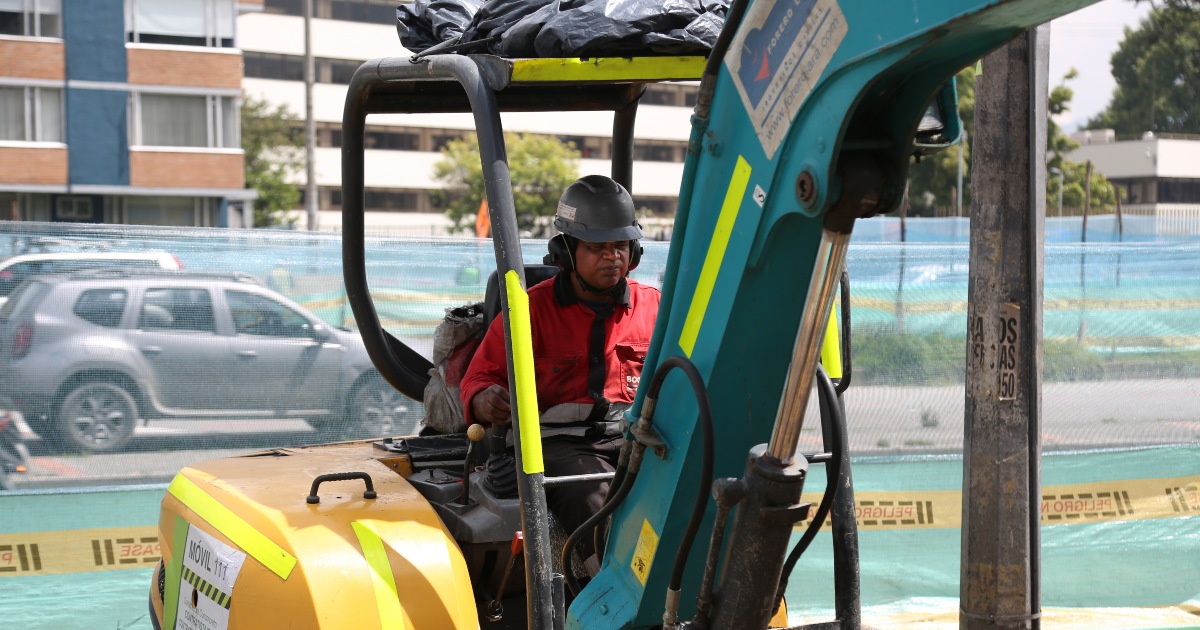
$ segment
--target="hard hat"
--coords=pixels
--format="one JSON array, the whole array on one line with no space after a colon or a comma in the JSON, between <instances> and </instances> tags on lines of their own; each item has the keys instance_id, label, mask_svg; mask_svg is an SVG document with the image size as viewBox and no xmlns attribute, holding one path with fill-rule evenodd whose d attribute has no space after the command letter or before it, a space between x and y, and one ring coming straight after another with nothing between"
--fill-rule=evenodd
<instances>
[{"instance_id":1,"label":"hard hat","mask_svg":"<svg viewBox=\"0 0 1200 630\"><path fill-rule=\"evenodd\" d=\"M636 241L643 237L631 196L625 188L611 178L600 175L589 175L577 180L566 189L560 199L553 225L561 232L582 241L589 242Z\"/></svg>"}]
</instances>

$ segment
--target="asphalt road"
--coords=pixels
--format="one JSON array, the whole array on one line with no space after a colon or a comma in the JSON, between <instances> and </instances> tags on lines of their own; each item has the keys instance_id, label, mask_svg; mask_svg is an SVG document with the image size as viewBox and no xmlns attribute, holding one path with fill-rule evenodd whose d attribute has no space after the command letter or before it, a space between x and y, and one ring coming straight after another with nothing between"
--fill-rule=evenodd
<instances>
[{"instance_id":1,"label":"asphalt road","mask_svg":"<svg viewBox=\"0 0 1200 630\"><path fill-rule=\"evenodd\" d=\"M32 470L14 480L15 488L39 489L168 482L181 467L197 462L271 448L299 446L319 442L317 434L303 421L213 420L159 421L138 429L124 452L109 454L63 454L37 441L30 443ZM1200 379L1051 383L1043 388L1043 450L1196 442L1200 440ZM905 454L962 452L964 393L963 387L853 387L846 394L850 446L853 457ZM814 401L810 403L805 426L801 433L801 452L821 451L819 423Z\"/></svg>"}]
</instances>

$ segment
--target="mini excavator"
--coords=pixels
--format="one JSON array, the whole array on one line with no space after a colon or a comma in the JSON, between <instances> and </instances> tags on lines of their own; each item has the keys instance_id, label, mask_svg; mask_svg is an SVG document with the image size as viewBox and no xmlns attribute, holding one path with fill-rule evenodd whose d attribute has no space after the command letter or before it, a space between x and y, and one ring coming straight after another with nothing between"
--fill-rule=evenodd
<instances>
[{"instance_id":1,"label":"mini excavator","mask_svg":"<svg viewBox=\"0 0 1200 630\"><path fill-rule=\"evenodd\" d=\"M787 627L781 596L807 540L789 549L797 524L809 516L818 526L834 513L837 618L807 628L858 628L857 551L839 391L850 379L838 366L839 351L821 351L839 319L830 317L855 221L897 208L912 156L954 144L960 133L951 80L954 73L1031 28L1095 1L993 0L733 0L717 43L707 57L670 57L517 59L448 52L369 60L353 75L343 119L344 274L354 315L376 367L397 390L420 401L432 363L382 329L367 288L363 243L364 127L368 113L471 112L475 120L496 258L495 308L504 321L514 403L513 453L475 426L465 434L408 436L275 450L195 464L180 471L164 497L159 525L164 554L149 593L155 628L514 628L559 629ZM699 81L659 316L635 403L627 414L627 442L604 509L581 531L566 533L566 551L581 535L594 536L603 552L598 572L584 581L552 531L543 488L573 481L543 475L525 286L529 280L521 253L501 122L502 111L613 111L612 177L633 191L633 126L639 98L649 82ZM826 453L799 454L798 440L810 394L816 390L822 411ZM799 502L809 465L826 465L830 487L817 508Z\"/></svg>"}]
</instances>

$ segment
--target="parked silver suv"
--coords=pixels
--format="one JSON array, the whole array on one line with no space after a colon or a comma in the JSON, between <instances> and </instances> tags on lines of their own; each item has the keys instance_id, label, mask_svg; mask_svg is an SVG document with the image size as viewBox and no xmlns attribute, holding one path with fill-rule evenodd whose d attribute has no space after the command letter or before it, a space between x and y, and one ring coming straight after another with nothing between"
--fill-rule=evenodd
<instances>
[{"instance_id":1,"label":"parked silver suv","mask_svg":"<svg viewBox=\"0 0 1200 630\"><path fill-rule=\"evenodd\" d=\"M132 437L137 420L155 418L304 418L327 437L361 437L409 433L420 416L375 370L357 334L333 328L297 304L241 275L111 269L32 278L17 288L0 311L0 395L9 396L36 432L74 450L105 451L119 449Z\"/></svg>"}]
</instances>

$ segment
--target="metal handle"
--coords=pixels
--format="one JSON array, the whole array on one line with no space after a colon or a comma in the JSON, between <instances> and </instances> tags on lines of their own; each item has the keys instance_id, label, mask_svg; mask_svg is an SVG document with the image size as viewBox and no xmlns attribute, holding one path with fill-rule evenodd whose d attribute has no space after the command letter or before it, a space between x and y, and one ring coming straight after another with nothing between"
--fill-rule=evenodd
<instances>
[{"instance_id":1,"label":"metal handle","mask_svg":"<svg viewBox=\"0 0 1200 630\"><path fill-rule=\"evenodd\" d=\"M256 351L250 350L244 350L242 351L238 351L237 353L239 357L248 358L255 358L259 355Z\"/></svg>"},{"instance_id":2,"label":"metal handle","mask_svg":"<svg viewBox=\"0 0 1200 630\"><path fill-rule=\"evenodd\" d=\"M360 479L365 482L366 488L363 494L363 499L375 499L377 495L373 487L373 481L367 472L354 472L334 473L319 475L313 480L310 492L306 499L307 504L318 504L320 499L317 493L320 484L327 481L342 481L356 479Z\"/></svg>"}]
</instances>

